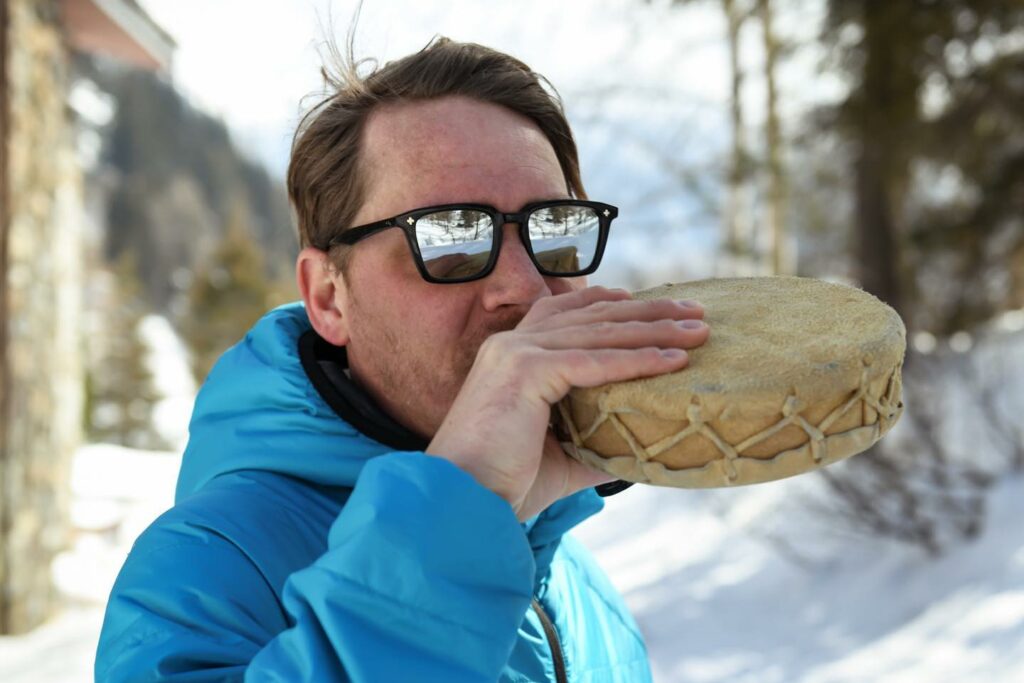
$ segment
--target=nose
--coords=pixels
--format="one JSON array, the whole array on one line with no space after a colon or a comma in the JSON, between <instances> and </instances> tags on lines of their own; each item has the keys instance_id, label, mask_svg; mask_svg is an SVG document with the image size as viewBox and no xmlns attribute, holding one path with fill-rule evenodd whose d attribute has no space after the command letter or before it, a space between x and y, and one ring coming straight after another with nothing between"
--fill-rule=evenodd
<instances>
[{"instance_id":1,"label":"nose","mask_svg":"<svg viewBox=\"0 0 1024 683\"><path fill-rule=\"evenodd\" d=\"M482 299L485 310L493 311L505 305L530 306L540 298L550 295L551 291L547 283L534 264L521 241L516 225L508 224L503 227L502 243L497 262L492 273L481 281L484 285Z\"/></svg>"}]
</instances>

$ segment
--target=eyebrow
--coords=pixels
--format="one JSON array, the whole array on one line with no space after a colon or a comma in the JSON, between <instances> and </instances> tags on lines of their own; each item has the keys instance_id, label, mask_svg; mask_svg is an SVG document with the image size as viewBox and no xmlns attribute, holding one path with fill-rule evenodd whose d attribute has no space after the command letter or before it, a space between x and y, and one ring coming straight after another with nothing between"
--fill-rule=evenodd
<instances>
[{"instance_id":1,"label":"eyebrow","mask_svg":"<svg viewBox=\"0 0 1024 683\"><path fill-rule=\"evenodd\" d=\"M543 202L554 201L573 200L580 199L567 195L561 196L548 196L532 197L518 207L517 211L525 206ZM477 199L475 200L448 202L442 202L436 205L440 206L464 204L476 204L490 207L498 209L492 202Z\"/></svg>"}]
</instances>

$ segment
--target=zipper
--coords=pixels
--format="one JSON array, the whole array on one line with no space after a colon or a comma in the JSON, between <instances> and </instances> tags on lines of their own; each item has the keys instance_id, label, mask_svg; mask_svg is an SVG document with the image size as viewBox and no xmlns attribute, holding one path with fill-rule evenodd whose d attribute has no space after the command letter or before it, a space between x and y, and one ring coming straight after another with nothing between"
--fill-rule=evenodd
<instances>
[{"instance_id":1,"label":"zipper","mask_svg":"<svg viewBox=\"0 0 1024 683\"><path fill-rule=\"evenodd\" d=\"M534 598L531 604L541 623L548 641L551 650L554 669L555 673L556 683L568 683L563 654L557 633L552 622L542 607L538 600Z\"/></svg>"}]
</instances>

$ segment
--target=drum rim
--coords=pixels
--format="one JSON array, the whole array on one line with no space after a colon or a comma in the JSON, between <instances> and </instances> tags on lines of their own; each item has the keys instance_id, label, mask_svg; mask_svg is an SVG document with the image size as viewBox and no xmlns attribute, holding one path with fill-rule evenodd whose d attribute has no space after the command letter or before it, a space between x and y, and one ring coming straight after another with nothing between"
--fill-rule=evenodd
<instances>
[{"instance_id":1,"label":"drum rim","mask_svg":"<svg viewBox=\"0 0 1024 683\"><path fill-rule=\"evenodd\" d=\"M628 481L689 488L700 488L745 485L784 478L831 464L867 449L893 426L902 413L901 369L906 349L906 330L895 311L864 291L845 285L806 278L730 278L744 286L760 279L802 281L797 286L820 286L857 291L861 305L872 300L888 311L889 320L880 319L881 336L861 344L855 357L834 361L837 379L827 391L813 390L822 383L812 367L800 373L787 368L786 379L793 382L787 393L776 384L759 389L757 381L730 386L727 391L700 390L690 382L660 393L641 390L644 382L672 386L664 376L571 391L557 406L555 423L560 424L564 450L581 461ZM752 436L757 437L799 422L801 398L827 397L818 414L831 407L829 414L816 425L803 421L807 442L771 455L746 455L751 437L732 445L714 432L699 432L717 446L719 453L699 465L672 469L656 459L666 448L652 455L648 449L675 438L669 448L685 440L672 434L644 446L618 418L612 425L633 452L604 457L586 446L589 438L611 415L636 413L660 420L679 423L683 431L693 434L713 420L698 417L696 421L680 415L680 411L726 404L731 395L744 394L744 421L771 419L780 414L784 418ZM836 424L837 410L840 416L853 409L869 414L861 403L874 410L874 421L839 432L825 433ZM665 292L708 282L721 287L723 279L665 285L636 293L637 298L665 297ZM573 419L573 403L584 405L585 413L596 414L593 424L576 426ZM854 387L849 401L844 395L859 365L859 387ZM700 348L692 350L690 358L700 358Z\"/></svg>"}]
</instances>

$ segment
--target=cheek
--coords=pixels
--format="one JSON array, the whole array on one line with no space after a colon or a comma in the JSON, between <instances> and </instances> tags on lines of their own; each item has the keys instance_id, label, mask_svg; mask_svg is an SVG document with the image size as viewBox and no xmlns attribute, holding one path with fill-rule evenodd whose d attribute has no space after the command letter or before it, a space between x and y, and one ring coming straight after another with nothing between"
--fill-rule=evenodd
<instances>
[{"instance_id":1,"label":"cheek","mask_svg":"<svg viewBox=\"0 0 1024 683\"><path fill-rule=\"evenodd\" d=\"M445 286L425 283L417 275L415 281L406 281L404 287L391 289L386 300L391 308L390 317L396 328L404 330L408 338L408 343L421 348L440 357L444 355L466 329L472 308L472 301L453 292L445 291Z\"/></svg>"},{"instance_id":2,"label":"cheek","mask_svg":"<svg viewBox=\"0 0 1024 683\"><path fill-rule=\"evenodd\" d=\"M465 352L484 332L481 322L473 316L478 303L479 291L472 283L465 285L438 285L425 282L419 274L402 236L382 234L367 241L386 237L355 257L361 260L353 262L355 279L352 293L358 316L353 317L352 338L369 354L397 352L403 364L414 366L421 372L451 373L454 366L463 366Z\"/></svg>"}]
</instances>

